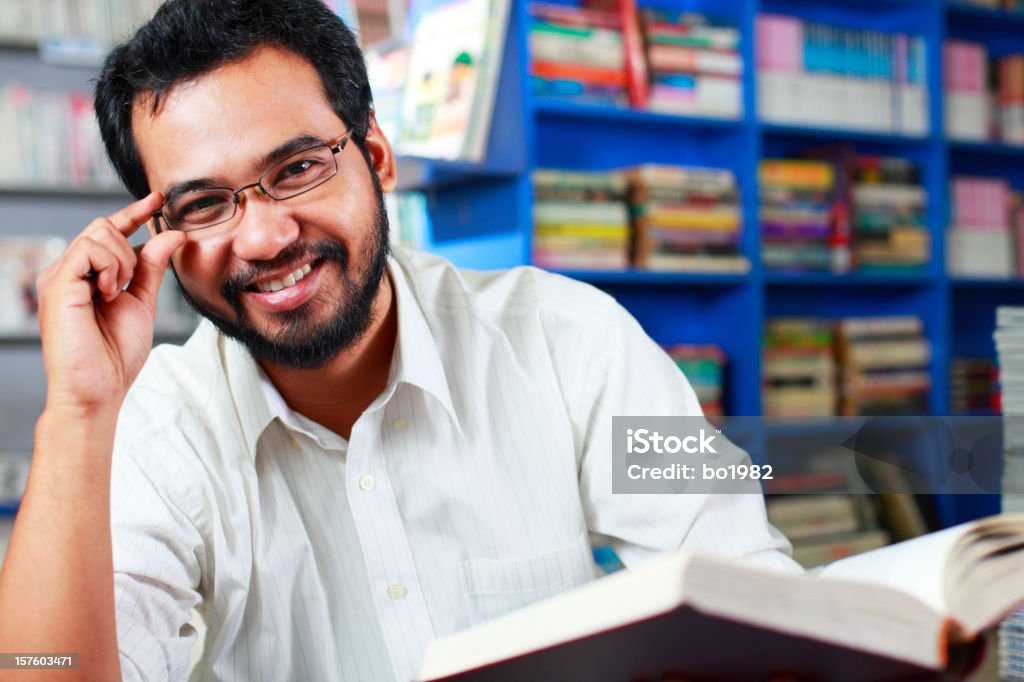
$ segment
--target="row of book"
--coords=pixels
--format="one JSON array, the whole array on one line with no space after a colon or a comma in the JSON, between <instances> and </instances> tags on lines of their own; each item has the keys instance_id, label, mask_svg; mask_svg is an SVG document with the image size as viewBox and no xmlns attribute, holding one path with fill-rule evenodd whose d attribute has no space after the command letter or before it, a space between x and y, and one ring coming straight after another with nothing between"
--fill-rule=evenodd
<instances>
[{"instance_id":1,"label":"row of book","mask_svg":"<svg viewBox=\"0 0 1024 682\"><path fill-rule=\"evenodd\" d=\"M8 132L5 144L0 145L0 184L35 187L61 187L118 188L119 184L104 151L90 95L83 92L57 92L32 88L22 85L0 86L0 129Z\"/></svg>"},{"instance_id":2,"label":"row of book","mask_svg":"<svg viewBox=\"0 0 1024 682\"><path fill-rule=\"evenodd\" d=\"M950 410L952 414L1001 414L998 365L990 358L973 357L954 357L950 363Z\"/></svg>"},{"instance_id":3,"label":"row of book","mask_svg":"<svg viewBox=\"0 0 1024 682\"><path fill-rule=\"evenodd\" d=\"M999 142L1011 145L1024 145L1024 54L1008 54L993 58L984 44L960 40L949 40L944 45L944 98L946 133L950 139L980 142Z\"/></svg>"},{"instance_id":4,"label":"row of book","mask_svg":"<svg viewBox=\"0 0 1024 682\"><path fill-rule=\"evenodd\" d=\"M740 52L741 34L735 26L725 22L711 20L705 15L689 12L671 12L646 8L640 11L649 86L646 104L651 110L675 114L738 119L742 113L742 84L743 62Z\"/></svg>"},{"instance_id":5,"label":"row of book","mask_svg":"<svg viewBox=\"0 0 1024 682\"><path fill-rule=\"evenodd\" d=\"M649 164L617 171L591 172L538 169L532 174L534 193L532 262L541 267L563 270L623 270L629 267L654 271L717 272L746 273L750 262L740 251L742 212L735 175L729 170Z\"/></svg>"},{"instance_id":6,"label":"row of book","mask_svg":"<svg viewBox=\"0 0 1024 682\"><path fill-rule=\"evenodd\" d=\"M946 246L947 270L952 276L1011 278L1024 275L1024 196L1011 188L1007 180L1000 178L969 176L954 176L951 181L951 214Z\"/></svg>"},{"instance_id":7,"label":"row of book","mask_svg":"<svg viewBox=\"0 0 1024 682\"><path fill-rule=\"evenodd\" d=\"M528 8L530 15L529 44L529 70L534 94L546 98L610 106L626 105L628 101L627 88L626 54L620 17L616 12L597 9L544 3L531 3Z\"/></svg>"},{"instance_id":8,"label":"row of book","mask_svg":"<svg viewBox=\"0 0 1024 682\"><path fill-rule=\"evenodd\" d=\"M772 496L766 500L768 520L792 542L794 559L806 568L821 566L843 558L888 545L891 541L891 534L881 525L875 500L865 495L856 495L839 492L825 493L814 489L814 494L796 494Z\"/></svg>"},{"instance_id":9,"label":"row of book","mask_svg":"<svg viewBox=\"0 0 1024 682\"><path fill-rule=\"evenodd\" d=\"M21 45L37 45L41 59L49 63L82 66L99 66L112 46L121 42L140 24L149 18L160 4L160 0L40 0L31 2L24 0L0 0L0 42Z\"/></svg>"},{"instance_id":10,"label":"row of book","mask_svg":"<svg viewBox=\"0 0 1024 682\"><path fill-rule=\"evenodd\" d=\"M529 67L533 92L543 98L612 106L632 105L668 113L738 119L742 110L742 58L740 54L740 32L734 25L693 12L673 12L645 7L635 16L625 16L623 11L535 2L530 4Z\"/></svg>"},{"instance_id":11,"label":"row of book","mask_svg":"<svg viewBox=\"0 0 1024 682\"><path fill-rule=\"evenodd\" d=\"M791 271L910 271L922 269L930 261L930 240L927 225L927 196L916 165L903 158L857 155L850 145L834 145L807 154L820 158L762 160L759 167L760 210L759 219L762 237L762 260L767 269Z\"/></svg>"},{"instance_id":12,"label":"row of book","mask_svg":"<svg viewBox=\"0 0 1024 682\"><path fill-rule=\"evenodd\" d=\"M918 316L894 316L847 318L836 320L809 318L777 318L766 321L764 334L762 377L762 413L768 417L790 417L794 418L891 414L927 414L931 380L928 368L931 358L931 347L923 332L923 321Z\"/></svg>"},{"instance_id":13,"label":"row of book","mask_svg":"<svg viewBox=\"0 0 1024 682\"><path fill-rule=\"evenodd\" d=\"M39 301L35 284L40 272L62 254L67 245L64 239L57 237L0 237L0 335L21 336L38 334L38 315ZM197 320L178 292L176 283L169 273L163 281L158 297L157 331L176 335L190 332Z\"/></svg>"},{"instance_id":14,"label":"row of book","mask_svg":"<svg viewBox=\"0 0 1024 682\"><path fill-rule=\"evenodd\" d=\"M994 337L1001 380L1001 402L1003 414L1009 419L1004 420L1003 437L1004 443L1002 511L1007 513L1024 512L1024 495L1019 492L1024 489L1024 431L1017 425L1024 414L1024 308L1014 307L1001 307L997 309ZM999 632L1000 679L1009 682L1024 682L1024 608L1013 613L1001 624Z\"/></svg>"},{"instance_id":15,"label":"row of book","mask_svg":"<svg viewBox=\"0 0 1024 682\"><path fill-rule=\"evenodd\" d=\"M721 347L713 344L678 344L665 348L669 355L687 378L697 397L705 416L715 417L724 415L723 399L724 373L726 357Z\"/></svg>"},{"instance_id":16,"label":"row of book","mask_svg":"<svg viewBox=\"0 0 1024 682\"><path fill-rule=\"evenodd\" d=\"M792 16L761 14L756 18L756 52L758 113L763 120L779 123L825 126L920 136L929 134L926 43L923 37L843 28L807 22Z\"/></svg>"}]
</instances>

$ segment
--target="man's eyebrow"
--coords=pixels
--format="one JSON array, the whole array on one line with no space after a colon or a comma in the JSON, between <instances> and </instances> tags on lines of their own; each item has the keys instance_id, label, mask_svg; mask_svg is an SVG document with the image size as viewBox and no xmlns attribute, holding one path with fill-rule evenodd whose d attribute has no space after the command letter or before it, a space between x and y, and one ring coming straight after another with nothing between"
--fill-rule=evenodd
<instances>
[{"instance_id":1,"label":"man's eyebrow","mask_svg":"<svg viewBox=\"0 0 1024 682\"><path fill-rule=\"evenodd\" d=\"M318 145L326 144L322 139L310 134L302 134L288 140L256 160L253 165L254 173L263 173L275 164L293 154ZM199 178L176 183L167 188L164 193L166 203L186 193L197 190L226 188L224 181L213 178Z\"/></svg>"},{"instance_id":2,"label":"man's eyebrow","mask_svg":"<svg viewBox=\"0 0 1024 682\"><path fill-rule=\"evenodd\" d=\"M285 141L273 150L262 156L254 165L254 170L259 173L265 172L269 167L295 153L319 145L327 144L326 142L318 137L310 134L302 134Z\"/></svg>"}]
</instances>

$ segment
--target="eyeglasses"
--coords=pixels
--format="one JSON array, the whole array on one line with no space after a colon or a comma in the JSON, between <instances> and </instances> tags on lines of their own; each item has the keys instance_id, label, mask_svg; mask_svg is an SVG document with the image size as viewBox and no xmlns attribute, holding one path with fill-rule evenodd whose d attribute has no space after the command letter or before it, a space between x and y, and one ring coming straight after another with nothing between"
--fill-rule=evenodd
<instances>
[{"instance_id":1,"label":"eyeglasses","mask_svg":"<svg viewBox=\"0 0 1024 682\"><path fill-rule=\"evenodd\" d=\"M271 167L255 182L235 190L224 188L201 189L184 193L166 202L153 216L158 232L160 217L168 229L189 232L205 229L228 221L236 214L242 192L255 186L266 196L275 201L290 199L305 193L325 183L337 174L338 169L336 155L346 147L350 132L346 132L334 145L322 144L297 152Z\"/></svg>"}]
</instances>

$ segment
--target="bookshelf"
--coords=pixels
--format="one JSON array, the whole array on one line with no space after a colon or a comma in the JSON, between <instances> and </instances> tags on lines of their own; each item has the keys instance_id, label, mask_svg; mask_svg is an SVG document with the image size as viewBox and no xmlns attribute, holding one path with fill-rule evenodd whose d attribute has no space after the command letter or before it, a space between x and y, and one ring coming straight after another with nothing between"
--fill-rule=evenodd
<instances>
[{"instance_id":1,"label":"bookshelf","mask_svg":"<svg viewBox=\"0 0 1024 682\"><path fill-rule=\"evenodd\" d=\"M856 315L911 314L921 316L933 353L929 403L936 414L949 414L949 363L953 357L972 355L994 358L995 307L1006 304L1024 304L1024 279L952 277L946 270L945 237L949 213L948 184L952 173L974 173L1007 178L1013 187L1024 190L1024 148L1000 143L951 140L945 136L941 44L949 37L984 42L994 56L1024 51L1024 15L929 0L829 0L743 0L727 3L700 0L640 1L641 5L696 11L732 20L743 34L743 114L738 120L677 116L627 108L551 101L533 96L528 87L527 2L515 0L511 14L506 55L496 112L516 112L523 159L522 177L508 185L463 191L462 198L490 203L504 190L505 209L519 220L509 229L472 232L472 243L465 241L470 228L451 226L452 213L436 207L430 216L436 230L429 247L468 267L502 267L529 263L531 194L528 173L533 168L602 170L644 163L669 163L729 168L736 174L742 193L744 225L741 250L753 263L748 275L713 275L682 273L565 271L561 273L601 287L625 305L658 343L718 343L727 352L726 409L732 415L760 415L761 325L766 318L782 315L806 315L833 318ZM922 271L904 274L800 274L766 271L761 264L757 214L757 163L762 157L781 156L828 142L850 142L858 153L905 157L919 166L928 196L927 229L931 239L931 259ZM841 27L920 35L925 39L929 130L926 134L902 134L766 121L758 119L753 41L755 18L762 11ZM998 499L960 496L938 502L943 522L949 524L998 510ZM495 138L508 139L503 125L495 121Z\"/></svg>"},{"instance_id":2,"label":"bookshelf","mask_svg":"<svg viewBox=\"0 0 1024 682\"><path fill-rule=\"evenodd\" d=\"M1006 176L1017 189L1024 189L1024 148L997 143L950 141L943 135L942 42L948 37L984 42L995 56L1024 50L1024 16L934 0L734 0L667 0L650 5L697 11L731 20L741 32L743 114L737 119L680 116L621 107L594 106L534 97L530 88L527 53L529 19L526 0L513 0L485 162L477 164L402 157L399 164L400 190L424 190L433 232L425 246L464 267L499 268L530 262L532 192L529 173L534 167L598 170L651 162L714 166L733 170L740 185L744 228L740 249L753 265L748 275L582 271L562 272L608 291L630 310L658 343L716 343L727 353L726 411L735 415L760 415L761 332L764 319L787 314L839 317L858 314L911 313L922 317L933 349L930 403L937 414L949 412L949 359L972 353L994 358L991 336L996 306L1024 302L1024 280L951 278L945 269L946 187L952 172ZM909 274L797 274L766 271L761 264L758 225L757 164L762 157L785 155L828 142L850 142L858 152L902 156L924 168L923 182L930 198L927 226L932 239L932 258L925 271ZM922 136L763 121L758 117L754 38L755 17L763 11L836 26L923 35L927 45L928 133ZM92 217L120 206L124 195L101 188L0 186L0 234L16 233L16 226L28 224L69 237ZM31 82L58 89L88 89L91 67L58 67L44 63L27 42L11 39L0 42L0 83ZM34 376L14 370L14 386L42 386L41 362L31 337L0 339L0 372L39 365ZM25 448L31 441L31 422L21 410L19 422L0 417L1 446ZM992 501L955 500L946 505L947 523L990 511ZM33 405L42 395L0 395L0 399Z\"/></svg>"}]
</instances>

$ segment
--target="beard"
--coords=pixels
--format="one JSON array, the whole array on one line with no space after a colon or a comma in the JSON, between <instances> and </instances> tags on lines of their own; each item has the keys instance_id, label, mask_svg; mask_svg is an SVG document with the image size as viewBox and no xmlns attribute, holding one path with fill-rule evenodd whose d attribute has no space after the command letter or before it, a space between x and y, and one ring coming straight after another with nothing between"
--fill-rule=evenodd
<instances>
[{"instance_id":1,"label":"beard","mask_svg":"<svg viewBox=\"0 0 1024 682\"><path fill-rule=\"evenodd\" d=\"M380 184L375 173L371 173L376 195L376 202L370 242L360 256L357 267L350 268L351 253L343 243L331 239L293 244L272 260L253 264L228 278L221 287L221 295L234 311L234 319L218 312L187 290L175 274L183 298L198 314L212 322L221 332L243 344L256 360L297 369L308 370L323 367L362 338L373 322L373 306L385 274L389 249L389 225ZM340 292L321 291L297 308L274 316L281 328L271 336L263 332L247 318L241 303L241 295L253 281L288 264L315 261L318 268L334 264L341 276L342 288ZM320 309L328 311L327 319L317 322L317 313Z\"/></svg>"}]
</instances>

